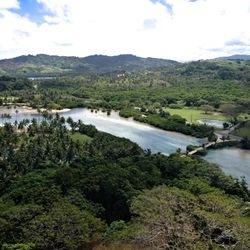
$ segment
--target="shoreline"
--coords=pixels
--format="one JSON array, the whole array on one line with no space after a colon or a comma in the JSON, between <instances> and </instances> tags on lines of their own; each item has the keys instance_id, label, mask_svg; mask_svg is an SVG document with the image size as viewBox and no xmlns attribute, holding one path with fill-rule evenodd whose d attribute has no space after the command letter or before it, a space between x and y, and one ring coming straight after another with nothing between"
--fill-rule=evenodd
<instances>
[{"instance_id":1,"label":"shoreline","mask_svg":"<svg viewBox=\"0 0 250 250\"><path fill-rule=\"evenodd\" d=\"M62 113L70 111L70 110L72 110L67 108L58 110L56 109L49 110L44 108L40 108L42 109L39 109L42 113L43 112L47 111L50 114ZM22 113L33 113L37 114L39 113L38 110L38 109L35 109L27 106L21 106L23 107L19 107L23 109Z\"/></svg>"},{"instance_id":2,"label":"shoreline","mask_svg":"<svg viewBox=\"0 0 250 250\"><path fill-rule=\"evenodd\" d=\"M14 106L0 106L0 108L4 110L5 113L13 113L13 110L18 110L18 113L29 114L39 114L38 109L33 108L25 105L21 106L16 106L14 109ZM41 108L40 111L42 112L46 111L50 114L62 113L70 111L71 109L66 108L58 110L56 109L48 110L44 108Z\"/></svg>"},{"instance_id":3,"label":"shoreline","mask_svg":"<svg viewBox=\"0 0 250 250\"><path fill-rule=\"evenodd\" d=\"M146 122L140 121L139 121L133 117L127 117L121 116L119 111L114 110L110 110L113 114L120 119L122 119L125 124L128 122L132 121L138 125L142 126L148 129L156 129L161 133L168 134L172 134L172 135L176 133L176 135L181 136L188 138L194 138L204 142L203 143L207 142L207 137L201 138L194 136L185 134L180 132L168 130L158 127ZM21 105L14 108L14 106L9 107L9 108L5 106L1 106L0 108L3 108L8 115L8 113L12 114L16 110L18 110L18 113L23 114L39 114L38 110L27 105ZM38 109L41 111L40 113L42 116L42 112L47 111L50 114L54 114L59 113L57 114L68 112L72 109L66 108L65 108L58 110L54 109L50 110L43 108ZM98 113L103 114L103 118L104 120L108 118L108 116L110 120L110 117L104 112L103 111L94 109L86 108L88 111L94 115ZM219 143L219 148L223 148L228 147L228 143L224 142L220 142L222 143ZM215 147L213 147L213 149L218 149ZM233 142L234 145L231 146L236 146Z\"/></svg>"}]
</instances>

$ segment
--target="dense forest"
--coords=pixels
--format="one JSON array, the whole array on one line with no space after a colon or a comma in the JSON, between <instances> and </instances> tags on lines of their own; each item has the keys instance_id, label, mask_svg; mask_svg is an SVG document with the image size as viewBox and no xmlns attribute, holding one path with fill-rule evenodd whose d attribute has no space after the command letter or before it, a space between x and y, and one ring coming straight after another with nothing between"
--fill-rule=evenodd
<instances>
[{"instance_id":1,"label":"dense forest","mask_svg":"<svg viewBox=\"0 0 250 250\"><path fill-rule=\"evenodd\" d=\"M198 157L182 154L178 151L173 155L152 154L150 150L144 150L129 140L98 131L94 126L55 115L44 112L42 121L32 120L3 124L0 129L0 248L4 250L61 250L94 249L98 250L115 249L250 249L250 192L244 178L239 180L224 174L218 166L207 162ZM101 109L109 114L110 110L119 110L121 116L130 117L157 127L199 137L206 137L210 140L216 140L213 127L189 122L181 116L169 113L167 109L193 108L207 113L216 112L224 116L227 122L240 125L235 131L236 135L243 137L249 133L250 91L250 62L238 60L209 60L164 66L153 68L144 67L133 71L95 72L32 80L16 76L0 76L0 105L25 105L38 109L57 109L79 107L87 107L91 109ZM56 66L61 58L41 56L44 60L51 59ZM88 58L93 64L101 62L99 56ZM36 60L38 57L18 58L20 64L27 60ZM250 138L246 137L242 142L248 147ZM79 63L78 58L71 58L73 62Z\"/></svg>"},{"instance_id":2,"label":"dense forest","mask_svg":"<svg viewBox=\"0 0 250 250\"><path fill-rule=\"evenodd\" d=\"M0 60L0 74L9 74L17 76L26 76L24 77L33 76L50 76L77 75L81 74L90 73L97 73L112 72L116 71L119 72L127 71L132 72L139 70L150 68L154 68L162 66L166 66L171 64L175 64L178 62L171 60L160 59L154 58L143 58L128 54L123 55L113 56L94 55L82 58L78 57L55 56L51 56L44 54L39 54L35 56L32 55L22 56L10 59Z\"/></svg>"},{"instance_id":3,"label":"dense forest","mask_svg":"<svg viewBox=\"0 0 250 250\"><path fill-rule=\"evenodd\" d=\"M99 74L88 74L72 77L61 77L35 81L34 85L38 86L34 95L34 89L30 89L30 86L24 86L20 85L18 89L13 87L11 83L6 90L5 79L0 79L1 89L6 91L1 92L1 96L16 96L20 99L18 102L27 101L34 105L51 105L54 103L58 105L72 107L81 106L98 107L118 109L135 106L150 108L155 108L168 105L177 106L185 105L188 106L199 106L210 105L215 108L219 108L222 104L234 104L234 109L229 110L225 106L224 111L232 112L239 109L245 111L249 111L249 103L250 61L198 61L159 68L139 71L134 73L125 72L121 73L116 72ZM14 91L23 89L23 91Z\"/></svg>"},{"instance_id":4,"label":"dense forest","mask_svg":"<svg viewBox=\"0 0 250 250\"><path fill-rule=\"evenodd\" d=\"M128 140L97 131L92 125L84 125L81 121L75 122L70 118L66 120L57 114L53 119L46 115L40 124L35 119L14 124L6 124L0 128L0 244L2 249L111 249L194 249L236 249L248 249L250 245L249 237L250 231L250 193L244 180L238 180L224 175L218 167L197 157L189 157L176 153L168 157L161 154L151 154L149 150L144 151L136 144Z\"/></svg>"},{"instance_id":5,"label":"dense forest","mask_svg":"<svg viewBox=\"0 0 250 250\"><path fill-rule=\"evenodd\" d=\"M224 118L232 123L237 123L239 116L248 119L250 107L250 62L237 60L229 61L200 61L181 64L177 64L164 67L138 71L133 73L126 72L120 73L116 72L97 74L86 74L78 76L69 76L45 79L37 79L36 81L26 80L21 78L5 77L0 78L0 86L1 90L0 95L2 103L24 103L35 108L42 108L55 109L79 107L98 108L108 111L112 109L120 111L120 115L127 117L132 117L139 121L148 123L166 130L172 130L186 134L201 137L211 136L213 132L212 128L195 124L187 124L182 118L177 115L171 115L164 109L165 107L174 108L190 107L209 112L219 112L226 116Z\"/></svg>"}]
</instances>

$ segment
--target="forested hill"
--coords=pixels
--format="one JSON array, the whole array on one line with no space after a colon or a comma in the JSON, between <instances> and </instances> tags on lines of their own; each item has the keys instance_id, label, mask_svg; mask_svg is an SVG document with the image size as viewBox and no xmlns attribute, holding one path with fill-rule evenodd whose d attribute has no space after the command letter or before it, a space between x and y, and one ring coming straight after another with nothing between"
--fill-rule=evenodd
<instances>
[{"instance_id":1,"label":"forested hill","mask_svg":"<svg viewBox=\"0 0 250 250\"><path fill-rule=\"evenodd\" d=\"M187 82L190 84L193 83L201 84L204 80L205 82L212 81L214 85L217 85L217 81L224 81L225 84L227 80L245 84L249 84L250 78L250 61L244 60L200 60L186 63L182 63L174 65L167 67L158 68L151 71L148 75L153 75L158 78L158 82L165 79L172 85Z\"/></svg>"},{"instance_id":2,"label":"forested hill","mask_svg":"<svg viewBox=\"0 0 250 250\"><path fill-rule=\"evenodd\" d=\"M244 60L249 61L250 59L250 55L231 55L233 56L223 57L216 58L216 60Z\"/></svg>"},{"instance_id":3,"label":"forested hill","mask_svg":"<svg viewBox=\"0 0 250 250\"><path fill-rule=\"evenodd\" d=\"M79 57L53 56L42 54L40 54L35 56L31 55L16 57L16 58L0 60L0 75L4 75L33 76L44 76L67 75L72 74L95 73L99 73L112 72L116 71L121 72L125 71L128 72L133 72L139 70L164 66L177 63L176 61L170 60L151 58L143 58L128 54L124 55L113 56L95 55L81 58Z\"/></svg>"}]
</instances>

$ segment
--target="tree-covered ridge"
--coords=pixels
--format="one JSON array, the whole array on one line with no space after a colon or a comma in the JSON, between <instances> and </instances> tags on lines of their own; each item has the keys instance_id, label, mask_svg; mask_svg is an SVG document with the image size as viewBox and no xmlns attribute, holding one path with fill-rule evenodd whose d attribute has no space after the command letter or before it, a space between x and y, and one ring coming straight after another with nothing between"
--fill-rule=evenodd
<instances>
[{"instance_id":1,"label":"tree-covered ridge","mask_svg":"<svg viewBox=\"0 0 250 250\"><path fill-rule=\"evenodd\" d=\"M249 95L250 63L240 61L240 65L238 62L215 62L205 61L203 62L193 62L185 64L180 64L159 69L137 73L120 75L115 73L111 74L88 75L71 78L61 78L49 80L41 83L41 89L67 89L72 91L73 96L77 98L92 99L96 102L101 102L101 104L111 108L119 105L123 107L133 104L138 106L159 103L163 106L169 104L175 104L181 101L188 106L197 106L209 104L215 106L225 102L235 103L243 107L249 107Z\"/></svg>"},{"instance_id":2,"label":"tree-covered ridge","mask_svg":"<svg viewBox=\"0 0 250 250\"><path fill-rule=\"evenodd\" d=\"M33 105L45 105L49 102L54 102L58 105L72 107L80 106L99 107L110 109L120 109L130 107L137 107L154 108L172 105L200 106L208 105L217 108L226 103L233 104L236 111L248 112L250 109L249 101L250 97L249 84L250 80L250 63L243 61L198 61L155 69L148 70L131 74L123 73L87 74L74 77L64 77L36 82L38 88L36 94L25 91L21 92L0 92L1 96L8 95L14 95L18 97L23 101L29 102Z\"/></svg>"},{"instance_id":3,"label":"tree-covered ridge","mask_svg":"<svg viewBox=\"0 0 250 250\"><path fill-rule=\"evenodd\" d=\"M250 55L242 54L236 54L234 55L228 56L216 58L216 60L245 60L249 61L250 59Z\"/></svg>"},{"instance_id":4,"label":"tree-covered ridge","mask_svg":"<svg viewBox=\"0 0 250 250\"><path fill-rule=\"evenodd\" d=\"M90 73L94 73L111 72L116 71L121 72L125 71L132 72L139 70L164 66L177 63L176 61L170 60L151 58L143 58L132 55L107 56L99 55L95 55L81 58L79 57L51 56L43 54L40 54L35 56L31 55L26 56L22 56L11 59L0 60L0 73L21 76L51 76L79 74Z\"/></svg>"},{"instance_id":5,"label":"tree-covered ridge","mask_svg":"<svg viewBox=\"0 0 250 250\"><path fill-rule=\"evenodd\" d=\"M205 126L200 126L193 124L186 124L184 120L176 116L171 116L167 114L165 107L174 108L180 108L187 106L208 112L214 112L225 116L225 120L229 120L233 123L237 122L237 118L241 113L246 120L250 109L250 94L249 77L250 67L249 62L241 61L209 61L201 61L136 72L131 74L125 73L120 74L116 72L99 74L88 74L72 77L61 77L43 80L38 80L33 82L24 79L7 77L1 77L0 82L0 88L2 85L2 91L0 91L0 99L1 103L7 103L11 102L24 103L35 108L45 108L54 109L80 107L99 108L110 111L111 109L120 110L120 114L126 117L132 117L139 121L148 123L166 130L171 130L199 137L206 137L212 134L212 129ZM95 60L94 56L91 60Z\"/></svg>"},{"instance_id":6,"label":"tree-covered ridge","mask_svg":"<svg viewBox=\"0 0 250 250\"><path fill-rule=\"evenodd\" d=\"M161 128L199 137L204 137L208 136L214 131L210 128L195 125L185 124L186 121L176 116L170 116L166 113L161 112L167 107L171 108L194 107L205 112L215 112L225 115L225 120L231 120L231 122L235 122L238 115L243 114L249 114L250 106L250 94L249 77L250 67L249 62L239 61L200 61L138 72L130 74L126 73L120 74L116 72L99 74L88 74L72 77L61 77L50 79L34 81L32 86L32 81L16 78L6 77L2 77L0 83L2 90L0 93L1 102L10 102L8 97L12 96L15 103L24 103L36 108L45 108L54 109L80 107L99 108L107 110L115 109L120 110L120 114L126 117L134 117L136 120L148 123Z\"/></svg>"},{"instance_id":7,"label":"tree-covered ridge","mask_svg":"<svg viewBox=\"0 0 250 250\"><path fill-rule=\"evenodd\" d=\"M223 60L219 61L215 60L205 60L203 61L195 61L187 63L175 65L175 67L172 66L168 68L168 67L163 70L163 75L174 76L182 76L182 79L187 79L188 76L191 76L191 79L204 80L236 80L244 82L242 83L246 83L249 81L250 77L249 69L250 65L250 61L238 60Z\"/></svg>"},{"instance_id":8,"label":"tree-covered ridge","mask_svg":"<svg viewBox=\"0 0 250 250\"><path fill-rule=\"evenodd\" d=\"M25 78L18 78L5 76L1 76L0 79L0 92L4 91L21 90L31 90L33 86L33 82Z\"/></svg>"},{"instance_id":9,"label":"tree-covered ridge","mask_svg":"<svg viewBox=\"0 0 250 250\"><path fill-rule=\"evenodd\" d=\"M226 245L230 249L240 245L244 249L249 248L248 233L250 227L249 208L250 193L244 180L237 180L223 174L218 167L198 158L184 157L177 153L167 157L160 154L152 154L148 151L144 151L136 144L124 138L120 138L98 131L92 126L61 117L57 115L53 118L45 115L41 124L35 120L22 122L12 125L6 123L0 130L0 244L3 249L90 249L103 243L109 249L125 244L134 249L157 249L163 245L168 249L189 249L193 249L192 240L197 247L212 246L216 249ZM186 232L180 234L180 228ZM82 136L84 140L76 140ZM72 129L67 129L66 125Z\"/></svg>"}]
</instances>

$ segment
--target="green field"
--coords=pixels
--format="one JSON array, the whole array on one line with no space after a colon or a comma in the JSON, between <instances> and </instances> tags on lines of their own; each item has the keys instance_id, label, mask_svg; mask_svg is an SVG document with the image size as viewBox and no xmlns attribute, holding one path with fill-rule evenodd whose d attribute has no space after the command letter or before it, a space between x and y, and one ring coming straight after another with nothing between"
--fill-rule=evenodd
<instances>
[{"instance_id":1,"label":"green field","mask_svg":"<svg viewBox=\"0 0 250 250\"><path fill-rule=\"evenodd\" d=\"M203 110L189 108L175 109L169 108L165 108L165 111L167 111L172 115L177 114L175 115L179 115L187 120L188 122L197 123L197 120L214 120L227 121L228 119L226 116L220 113L216 112L210 112L207 114L205 114Z\"/></svg>"},{"instance_id":2,"label":"green field","mask_svg":"<svg viewBox=\"0 0 250 250\"><path fill-rule=\"evenodd\" d=\"M238 117L237 117L239 121L246 121L250 120L250 115L245 113L240 113L242 114L238 115Z\"/></svg>"},{"instance_id":3,"label":"green field","mask_svg":"<svg viewBox=\"0 0 250 250\"><path fill-rule=\"evenodd\" d=\"M92 139L86 135L76 132L72 134L70 134L71 139L75 142L79 141L81 143L85 143L83 144L90 142Z\"/></svg>"},{"instance_id":4,"label":"green field","mask_svg":"<svg viewBox=\"0 0 250 250\"><path fill-rule=\"evenodd\" d=\"M246 135L249 139L250 137L250 121L249 121L245 123L244 126L238 129L234 132L234 134L241 137L246 137Z\"/></svg>"}]
</instances>

